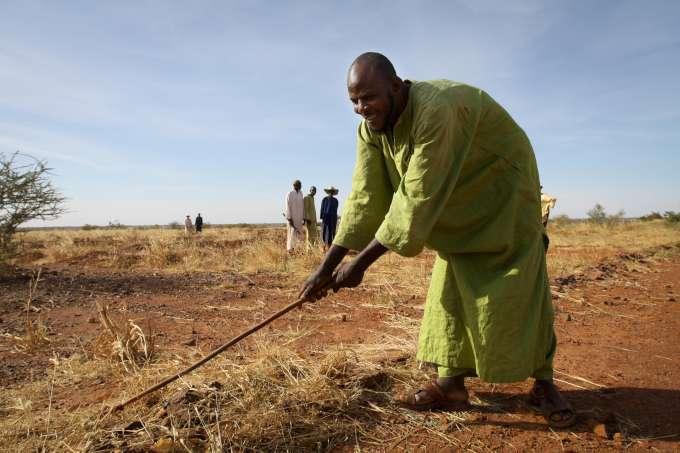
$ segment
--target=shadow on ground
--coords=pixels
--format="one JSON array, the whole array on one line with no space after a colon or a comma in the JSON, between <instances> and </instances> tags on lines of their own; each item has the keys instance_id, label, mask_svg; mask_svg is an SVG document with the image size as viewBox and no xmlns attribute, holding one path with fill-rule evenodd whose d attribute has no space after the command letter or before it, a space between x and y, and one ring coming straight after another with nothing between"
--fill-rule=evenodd
<instances>
[{"instance_id":1,"label":"shadow on ground","mask_svg":"<svg viewBox=\"0 0 680 453\"><path fill-rule=\"evenodd\" d=\"M596 390L584 390L562 391L563 396L573 405L578 417L577 424L566 430L574 432L592 432L594 424L605 424L608 436L618 432L631 437L653 439L662 438L666 441L680 442L680 390L673 390L646 388L615 387ZM525 404L525 396L500 392L476 392L476 396L483 404L474 406L475 411L483 413L529 413L533 411ZM493 421L482 419L465 423L469 425L486 425L493 424L525 430L537 430L544 431L548 429L546 423Z\"/></svg>"}]
</instances>

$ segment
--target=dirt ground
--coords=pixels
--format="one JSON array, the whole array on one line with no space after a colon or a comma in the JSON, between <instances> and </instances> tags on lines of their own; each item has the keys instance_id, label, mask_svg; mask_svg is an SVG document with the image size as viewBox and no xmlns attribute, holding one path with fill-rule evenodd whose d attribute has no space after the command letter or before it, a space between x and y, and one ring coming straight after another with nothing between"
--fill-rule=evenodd
<instances>
[{"instance_id":1,"label":"dirt ground","mask_svg":"<svg viewBox=\"0 0 680 453\"><path fill-rule=\"evenodd\" d=\"M471 450L532 450L536 451L637 450L679 451L680 443L680 245L657 248L652 253L622 254L605 260L579 274L565 276L552 280L558 343L555 380L580 415L578 425L566 430L550 430L543 419L526 408L522 400L531 383L493 386L469 380L474 407L466 421L456 426L456 437ZM0 279L0 381L6 390L46 378L54 356L66 357L79 351L90 351L102 333L95 302L109 305L111 312L153 332L157 348L187 360L203 355L240 331L294 300L295 288L283 284L269 274L241 274L224 272L162 273L103 269L66 264L45 266L29 312L31 319L39 318L46 327L50 346L29 352L17 349L11 338L22 333L26 320L26 296L30 275L26 268L17 267ZM289 345L311 360L315 350L341 344L380 343L382 336L393 333L385 321L396 314L416 320L422 315L423 293L402 296L398 303L378 305L371 287L340 292L314 305L308 305L273 323L266 334L275 336L284 331ZM72 388L54 388L50 409L56 414L111 401L121 394L123 382L85 376ZM392 441L381 450L439 450L446 448L424 425L448 423L445 414L433 412L425 418L423 430ZM248 357L248 342L238 352ZM360 441L346 445L352 451ZM0 440L1 448L12 448Z\"/></svg>"}]
</instances>

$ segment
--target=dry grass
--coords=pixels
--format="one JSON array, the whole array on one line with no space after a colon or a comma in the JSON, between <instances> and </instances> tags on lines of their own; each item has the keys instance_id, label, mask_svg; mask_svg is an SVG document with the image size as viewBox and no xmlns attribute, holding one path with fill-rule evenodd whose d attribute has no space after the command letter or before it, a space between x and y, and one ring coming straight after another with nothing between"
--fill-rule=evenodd
<instances>
[{"instance_id":1,"label":"dry grass","mask_svg":"<svg viewBox=\"0 0 680 453\"><path fill-rule=\"evenodd\" d=\"M58 263L69 263L97 267L175 272L228 271L247 274L262 273L287 275L291 280L301 280L323 257L320 249L290 257L285 252L285 231L281 228L214 228L206 230L203 234L186 237L182 231L155 229L142 230L128 229L100 230L33 231L20 234L22 253L17 260L18 264L35 266ZM638 251L663 244L680 241L680 229L661 221L631 221L609 226L601 226L583 222L556 223L549 225L551 245L548 255L549 272L553 277L573 273L622 251ZM393 254L383 257L369 274L366 284L381 288L387 301L407 295L423 295L423 283L427 281L435 253L427 251L414 259L406 259Z\"/></svg>"},{"instance_id":2,"label":"dry grass","mask_svg":"<svg viewBox=\"0 0 680 453\"><path fill-rule=\"evenodd\" d=\"M61 394L96 376L111 382L119 381L130 396L182 364L168 356L134 374L121 373L120 369L109 362L85 358L79 355L64 360L54 359L49 378L4 392L1 400L0 445L11 445L21 451L49 450L76 451L147 451L154 446L163 451L325 451L338 446L360 442L365 446L383 447L415 433L426 434L443 445L458 445L456 424L466 419L468 413L446 413L434 424L431 416L400 410L391 397L393 390L421 381L425 376L411 359L413 344L402 341L398 336L389 337L379 345L361 345L316 352L314 360L302 357L272 338L259 335L254 340L255 351L245 362L237 352L220 357L199 372L172 385L154 399L129 407L122 413L108 413L105 408L83 406L71 411L60 411L59 418L52 415L53 393ZM406 329L406 337L412 336L413 323L400 318L392 321L390 327ZM395 351L409 360L393 360ZM113 402L122 399L127 395L112 395ZM297 332L302 336L311 332Z\"/></svg>"},{"instance_id":3,"label":"dry grass","mask_svg":"<svg viewBox=\"0 0 680 453\"><path fill-rule=\"evenodd\" d=\"M40 281L41 269L38 269L32 276L28 285L28 294L25 309L25 325L23 335L17 335L5 334L4 336L11 338L15 343L15 348L19 351L29 353L49 344L48 332L47 328L38 315L33 314L32 302Z\"/></svg>"},{"instance_id":4,"label":"dry grass","mask_svg":"<svg viewBox=\"0 0 680 453\"><path fill-rule=\"evenodd\" d=\"M598 225L586 222L574 222L549 224L550 247L548 253L548 266L549 274L553 277L563 276L579 272L592 265L623 252L630 253L680 241L680 229L663 221L630 221L620 223L610 226Z\"/></svg>"}]
</instances>

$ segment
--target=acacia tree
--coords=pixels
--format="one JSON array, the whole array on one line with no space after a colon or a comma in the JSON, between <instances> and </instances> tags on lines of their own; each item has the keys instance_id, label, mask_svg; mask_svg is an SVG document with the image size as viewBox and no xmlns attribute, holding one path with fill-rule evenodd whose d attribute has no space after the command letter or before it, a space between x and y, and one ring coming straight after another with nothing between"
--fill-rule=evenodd
<instances>
[{"instance_id":1,"label":"acacia tree","mask_svg":"<svg viewBox=\"0 0 680 453\"><path fill-rule=\"evenodd\" d=\"M56 218L65 211L62 203L66 200L52 184L49 178L50 170L46 161L18 152L8 155L0 152L0 263L11 257L16 252L16 246L12 240L17 228L22 224L30 220L37 219L47 220Z\"/></svg>"},{"instance_id":2,"label":"acacia tree","mask_svg":"<svg viewBox=\"0 0 680 453\"><path fill-rule=\"evenodd\" d=\"M619 210L616 214L607 214L603 206L598 203L591 209L587 213L590 222L602 225L611 226L615 225L621 222L625 215L625 213L623 210Z\"/></svg>"},{"instance_id":3,"label":"acacia tree","mask_svg":"<svg viewBox=\"0 0 680 453\"><path fill-rule=\"evenodd\" d=\"M605 223L607 216L606 212L603 206L598 203L586 213L588 217L591 222L601 224Z\"/></svg>"}]
</instances>

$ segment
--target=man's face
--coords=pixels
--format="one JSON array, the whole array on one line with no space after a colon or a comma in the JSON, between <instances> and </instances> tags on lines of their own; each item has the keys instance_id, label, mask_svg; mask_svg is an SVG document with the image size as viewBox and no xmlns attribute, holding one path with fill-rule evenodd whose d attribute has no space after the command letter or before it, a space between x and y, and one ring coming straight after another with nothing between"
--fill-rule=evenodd
<instances>
[{"instance_id":1,"label":"man's face","mask_svg":"<svg viewBox=\"0 0 680 453\"><path fill-rule=\"evenodd\" d=\"M293 184L293 186L294 190L299 191L301 188L301 183L297 181Z\"/></svg>"},{"instance_id":2,"label":"man's face","mask_svg":"<svg viewBox=\"0 0 680 453\"><path fill-rule=\"evenodd\" d=\"M316 193L316 188L314 187L313 187L310 189L310 193L313 197Z\"/></svg>"},{"instance_id":3,"label":"man's face","mask_svg":"<svg viewBox=\"0 0 680 453\"><path fill-rule=\"evenodd\" d=\"M363 117L370 129L377 131L382 131L387 127L394 108L394 101L395 91L399 89L374 71L365 68L360 65L355 65L350 70L348 77L348 89L349 97L353 105L355 112Z\"/></svg>"}]
</instances>

